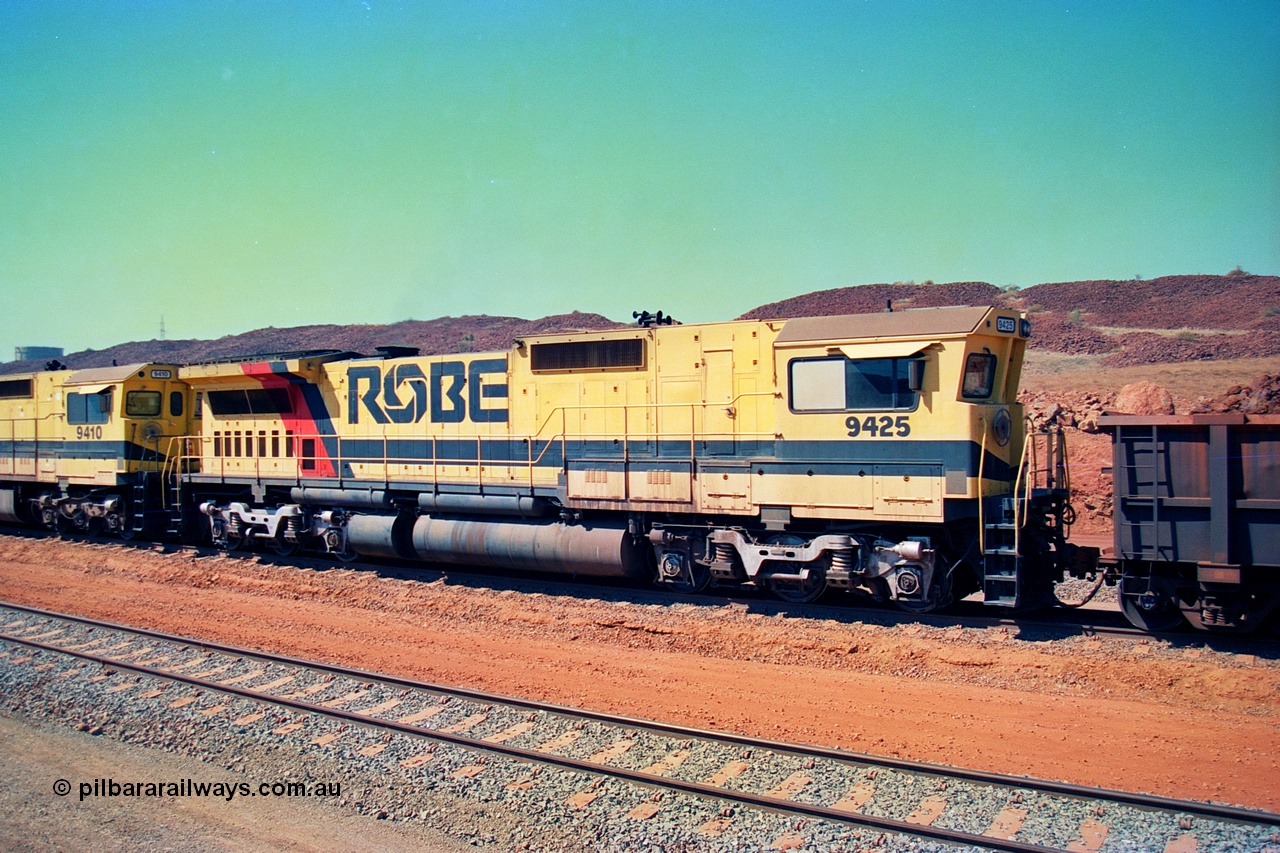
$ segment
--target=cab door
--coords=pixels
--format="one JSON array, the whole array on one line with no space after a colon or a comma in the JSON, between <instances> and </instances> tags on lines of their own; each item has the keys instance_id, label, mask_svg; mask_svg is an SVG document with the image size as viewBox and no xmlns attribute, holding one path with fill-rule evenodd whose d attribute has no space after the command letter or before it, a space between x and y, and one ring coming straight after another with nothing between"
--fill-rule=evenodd
<instances>
[{"instance_id":1,"label":"cab door","mask_svg":"<svg viewBox=\"0 0 1280 853\"><path fill-rule=\"evenodd\" d=\"M701 439L699 445L700 455L717 456L736 456L736 412L734 408L734 354L732 349L703 349L703 405L701 415Z\"/></svg>"}]
</instances>

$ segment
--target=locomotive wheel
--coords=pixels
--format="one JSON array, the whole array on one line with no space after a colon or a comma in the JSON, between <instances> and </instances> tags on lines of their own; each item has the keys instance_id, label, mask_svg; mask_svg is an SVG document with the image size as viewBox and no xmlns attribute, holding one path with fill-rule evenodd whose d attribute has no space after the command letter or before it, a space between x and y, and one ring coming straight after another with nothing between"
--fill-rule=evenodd
<instances>
[{"instance_id":1,"label":"locomotive wheel","mask_svg":"<svg viewBox=\"0 0 1280 853\"><path fill-rule=\"evenodd\" d=\"M826 573L824 569L809 567L809 578L803 581L779 580L769 579L768 588L773 595L786 602L794 604L806 604L817 600L826 590Z\"/></svg>"},{"instance_id":2,"label":"locomotive wheel","mask_svg":"<svg viewBox=\"0 0 1280 853\"><path fill-rule=\"evenodd\" d=\"M789 603L798 604L810 603L818 599L826 590L826 570L813 564L801 566L795 563L784 563L789 574L798 568L807 568L809 572L808 579L803 581L766 579L767 588L776 597ZM769 537L765 540L766 544L801 547L805 544L805 539L797 535L789 533L781 533Z\"/></svg>"},{"instance_id":3,"label":"locomotive wheel","mask_svg":"<svg viewBox=\"0 0 1280 853\"><path fill-rule=\"evenodd\" d=\"M276 554L283 557L295 556L301 550L301 544L296 539L292 540L285 539L282 531L269 541L270 549Z\"/></svg>"},{"instance_id":4,"label":"locomotive wheel","mask_svg":"<svg viewBox=\"0 0 1280 853\"><path fill-rule=\"evenodd\" d=\"M1140 603L1140 597L1149 592L1150 587L1147 578L1124 575L1119 582L1118 590L1121 607L1126 619L1134 626L1149 632L1169 632L1184 626L1186 622L1179 608L1164 595L1154 594L1155 600L1154 606L1147 608Z\"/></svg>"},{"instance_id":5,"label":"locomotive wheel","mask_svg":"<svg viewBox=\"0 0 1280 853\"><path fill-rule=\"evenodd\" d=\"M679 592L689 594L702 592L710 586L712 580L712 576L709 568L693 561L687 561L687 566L680 579L667 583L671 588Z\"/></svg>"},{"instance_id":6,"label":"locomotive wheel","mask_svg":"<svg viewBox=\"0 0 1280 853\"><path fill-rule=\"evenodd\" d=\"M928 598L924 600L910 600L900 599L895 602L899 608L907 612L919 614L933 612L946 607L952 603L952 576L945 573L935 579Z\"/></svg>"},{"instance_id":7,"label":"locomotive wheel","mask_svg":"<svg viewBox=\"0 0 1280 853\"><path fill-rule=\"evenodd\" d=\"M653 581L658 587L674 590L681 593L690 594L701 592L710 585L712 578L709 568L689 559L688 555L677 551L671 551L660 556Z\"/></svg>"},{"instance_id":8,"label":"locomotive wheel","mask_svg":"<svg viewBox=\"0 0 1280 853\"><path fill-rule=\"evenodd\" d=\"M184 513L179 526L179 540L185 544L193 545L208 544L209 540L209 525L191 517L191 514Z\"/></svg>"},{"instance_id":9,"label":"locomotive wheel","mask_svg":"<svg viewBox=\"0 0 1280 853\"><path fill-rule=\"evenodd\" d=\"M125 523L123 516L118 512L114 511L108 513L103 519L103 529L105 533L118 535Z\"/></svg>"}]
</instances>

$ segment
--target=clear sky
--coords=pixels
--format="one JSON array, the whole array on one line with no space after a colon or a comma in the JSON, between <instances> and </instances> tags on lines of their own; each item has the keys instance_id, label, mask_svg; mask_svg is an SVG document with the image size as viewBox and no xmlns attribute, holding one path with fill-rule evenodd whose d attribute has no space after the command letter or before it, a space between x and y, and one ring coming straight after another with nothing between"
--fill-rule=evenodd
<instances>
[{"instance_id":1,"label":"clear sky","mask_svg":"<svg viewBox=\"0 0 1280 853\"><path fill-rule=\"evenodd\" d=\"M157 336L163 314L168 337L212 337L269 325L392 321L464 314L536 316L578 309L628 319L633 309L664 310L685 321L727 320L759 304L826 287L900 280L986 281L999 285L1189 273L1280 272L1280 2L853 0L842 2L488 2L484 0L232 2L228 0L3 0L0 12L0 359L20 344L63 345L68 351Z\"/></svg>"}]
</instances>

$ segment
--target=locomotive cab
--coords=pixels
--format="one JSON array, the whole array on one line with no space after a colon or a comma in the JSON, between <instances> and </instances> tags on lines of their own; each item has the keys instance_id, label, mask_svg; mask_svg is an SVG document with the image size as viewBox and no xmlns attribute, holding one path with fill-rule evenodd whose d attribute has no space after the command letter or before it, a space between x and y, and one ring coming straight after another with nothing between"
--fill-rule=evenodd
<instances>
[{"instance_id":1,"label":"locomotive cab","mask_svg":"<svg viewBox=\"0 0 1280 853\"><path fill-rule=\"evenodd\" d=\"M985 509L1013 491L1022 447L1022 410L1014 398L1030 326L1021 315L1005 309L959 307L786 321L774 342L775 368L782 394L777 404L778 456L789 464L764 467L764 485L776 469L771 489L757 489L762 504L776 505L791 535L835 529L848 530L859 544L858 569L849 576L827 574L829 583L863 589L910 609L931 609L983 586L989 560L979 530ZM991 603L1014 604L1018 595L992 587L986 596ZM921 558L909 559L902 552L920 552Z\"/></svg>"},{"instance_id":2,"label":"locomotive cab","mask_svg":"<svg viewBox=\"0 0 1280 853\"><path fill-rule=\"evenodd\" d=\"M14 450L0 467L0 475L12 483L0 500L12 506L5 516L29 516L49 527L93 532L104 530L130 535L145 528L149 513L157 509L167 440L187 431L187 393L172 365L137 364L71 371L49 371L5 380L5 386L11 393L0 401L0 410Z\"/></svg>"}]
</instances>

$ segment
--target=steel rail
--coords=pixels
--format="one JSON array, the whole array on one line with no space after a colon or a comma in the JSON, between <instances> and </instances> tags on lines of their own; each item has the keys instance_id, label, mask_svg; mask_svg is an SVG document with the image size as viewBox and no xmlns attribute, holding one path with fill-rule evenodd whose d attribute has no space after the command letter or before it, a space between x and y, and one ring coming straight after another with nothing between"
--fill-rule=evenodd
<instances>
[{"instance_id":1,"label":"steel rail","mask_svg":"<svg viewBox=\"0 0 1280 853\"><path fill-rule=\"evenodd\" d=\"M498 754L512 759L548 765L599 776L622 779L634 783L783 813L800 815L934 840L967 844L1010 853L1059 853L1063 849L983 836L786 800L666 777L467 737L459 734L421 728L394 721L384 720L288 698L259 693L248 689L118 661L88 652L65 650L53 645L0 634L0 641L96 663L108 668L176 682L237 697L258 703L287 708L303 713L319 715L377 730L389 731L430 740L447 742L463 748Z\"/></svg>"},{"instance_id":2,"label":"steel rail","mask_svg":"<svg viewBox=\"0 0 1280 853\"><path fill-rule=\"evenodd\" d=\"M118 631L270 663L278 663L372 683L424 691L481 702L505 705L651 732L774 751L797 756L819 758L919 774L1091 800L1100 799L1141 808L1280 827L1280 814L1238 807L1107 789L879 756L826 747L790 743L647 720L420 681L201 640L0 601L0 606L16 611ZM409 732L488 750L501 745L481 744L464 737L408 727ZM195 683L187 677L104 659L103 665ZM62 650L55 646L5 636L1 638L55 652L96 659L90 654ZM276 698L202 682L201 686L272 702ZM367 722L371 718L295 703L306 710ZM535 759L543 754L504 746L499 750ZM584 763L582 769L612 772L612 768ZM639 773L640 781L654 779ZM724 792L707 786L708 791ZM1048 848L1009 848L1043 850Z\"/></svg>"}]
</instances>

